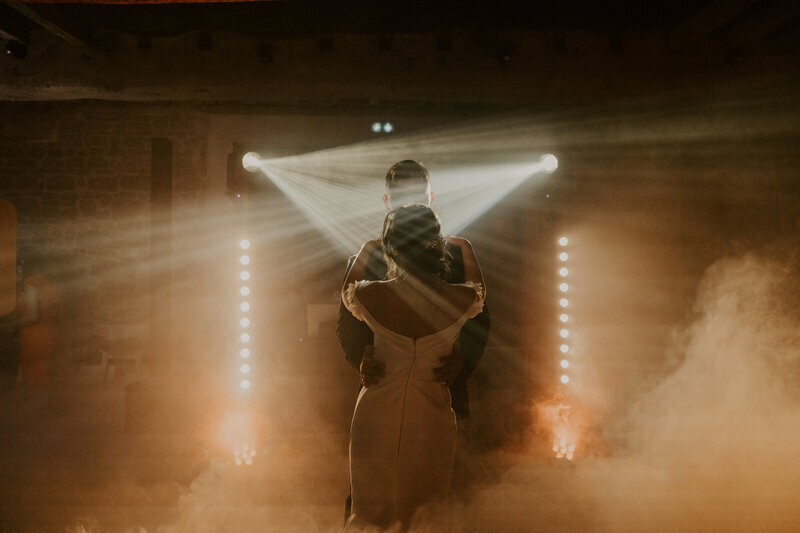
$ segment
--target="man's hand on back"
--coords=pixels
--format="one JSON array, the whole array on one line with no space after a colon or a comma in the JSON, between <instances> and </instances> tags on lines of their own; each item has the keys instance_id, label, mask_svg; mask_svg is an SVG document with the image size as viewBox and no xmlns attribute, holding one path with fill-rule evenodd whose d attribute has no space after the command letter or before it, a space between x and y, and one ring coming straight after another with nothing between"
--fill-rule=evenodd
<instances>
[{"instance_id":1,"label":"man's hand on back","mask_svg":"<svg viewBox=\"0 0 800 533\"><path fill-rule=\"evenodd\" d=\"M443 365L434 369L434 373L437 379L446 382L448 386L453 383L460 373L463 366L464 360L459 341L456 341L450 354L440 359Z\"/></svg>"},{"instance_id":2,"label":"man's hand on back","mask_svg":"<svg viewBox=\"0 0 800 533\"><path fill-rule=\"evenodd\" d=\"M385 375L385 364L381 361L373 359L373 355L374 349L372 345L367 345L364 351L359 369L361 377L361 384L365 387L369 387L377 384Z\"/></svg>"}]
</instances>

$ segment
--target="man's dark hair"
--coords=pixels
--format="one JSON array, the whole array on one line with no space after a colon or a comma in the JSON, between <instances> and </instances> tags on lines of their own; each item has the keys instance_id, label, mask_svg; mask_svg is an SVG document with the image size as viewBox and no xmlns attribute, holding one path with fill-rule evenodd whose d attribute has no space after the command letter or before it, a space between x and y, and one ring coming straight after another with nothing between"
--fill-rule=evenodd
<instances>
[{"instance_id":1,"label":"man's dark hair","mask_svg":"<svg viewBox=\"0 0 800 533\"><path fill-rule=\"evenodd\" d=\"M409 159L400 161L392 165L387 172L385 180L387 190L397 185L406 185L413 182L418 182L423 183L427 186L430 181L430 177L427 168L418 161Z\"/></svg>"}]
</instances>

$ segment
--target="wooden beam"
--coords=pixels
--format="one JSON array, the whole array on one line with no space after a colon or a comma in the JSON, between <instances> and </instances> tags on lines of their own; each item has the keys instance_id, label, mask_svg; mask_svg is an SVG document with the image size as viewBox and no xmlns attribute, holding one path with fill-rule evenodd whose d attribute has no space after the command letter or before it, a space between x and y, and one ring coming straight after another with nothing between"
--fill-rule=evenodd
<instances>
[{"instance_id":1,"label":"wooden beam","mask_svg":"<svg viewBox=\"0 0 800 533\"><path fill-rule=\"evenodd\" d=\"M679 50L690 46L734 18L752 4L755 0L716 0L687 19L681 22L669 32L668 47L672 50Z\"/></svg>"},{"instance_id":2,"label":"wooden beam","mask_svg":"<svg viewBox=\"0 0 800 533\"><path fill-rule=\"evenodd\" d=\"M15 2L6 2L6 5L20 13L32 21L69 43L78 46L86 46L86 43L71 34L59 26L46 19L33 10L22 2Z\"/></svg>"},{"instance_id":3,"label":"wooden beam","mask_svg":"<svg viewBox=\"0 0 800 533\"><path fill-rule=\"evenodd\" d=\"M735 25L724 34L725 41L734 44L745 44L757 41L778 29L800 15L800 3L796 0L777 0L740 23Z\"/></svg>"}]
</instances>

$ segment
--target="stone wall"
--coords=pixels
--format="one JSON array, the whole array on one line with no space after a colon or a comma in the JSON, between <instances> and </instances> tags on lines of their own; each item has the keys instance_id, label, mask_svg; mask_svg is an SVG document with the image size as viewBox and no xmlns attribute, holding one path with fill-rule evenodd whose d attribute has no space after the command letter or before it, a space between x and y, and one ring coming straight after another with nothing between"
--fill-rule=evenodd
<instances>
[{"instance_id":1,"label":"stone wall","mask_svg":"<svg viewBox=\"0 0 800 533\"><path fill-rule=\"evenodd\" d=\"M113 105L92 103L40 104L7 104L0 106L3 123L0 133L0 196L14 203L18 210L19 248L30 247L47 258L47 273L56 280L63 292L63 330L60 359L66 368L79 361L98 362L98 342L115 335L114 331L120 324L147 326L151 310L149 258L151 237L150 200L151 137L166 137L173 142L173 206L191 206L197 202L206 186L206 118L203 114L169 106Z\"/></svg>"}]
</instances>

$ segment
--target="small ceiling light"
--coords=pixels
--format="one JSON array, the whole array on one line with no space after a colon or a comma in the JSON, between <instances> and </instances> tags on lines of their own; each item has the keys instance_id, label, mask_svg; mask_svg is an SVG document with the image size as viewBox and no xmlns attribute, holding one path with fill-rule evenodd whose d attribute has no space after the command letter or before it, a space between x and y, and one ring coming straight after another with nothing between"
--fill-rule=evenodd
<instances>
[{"instance_id":1,"label":"small ceiling light","mask_svg":"<svg viewBox=\"0 0 800 533\"><path fill-rule=\"evenodd\" d=\"M379 122L373 122L372 127L372 131L376 133L380 133L382 129L382 124Z\"/></svg>"},{"instance_id":2,"label":"small ceiling light","mask_svg":"<svg viewBox=\"0 0 800 533\"><path fill-rule=\"evenodd\" d=\"M386 133L391 133L394 129L393 123L387 122L383 124L383 131Z\"/></svg>"},{"instance_id":3,"label":"small ceiling light","mask_svg":"<svg viewBox=\"0 0 800 533\"><path fill-rule=\"evenodd\" d=\"M17 59L22 60L27 56L28 48L26 44L15 40L11 40L13 41L9 41L5 48L5 52L9 55Z\"/></svg>"}]
</instances>

